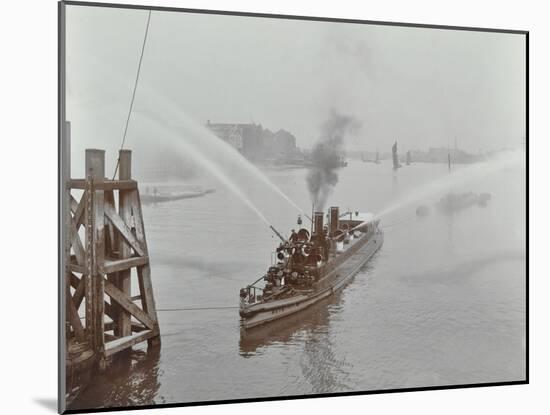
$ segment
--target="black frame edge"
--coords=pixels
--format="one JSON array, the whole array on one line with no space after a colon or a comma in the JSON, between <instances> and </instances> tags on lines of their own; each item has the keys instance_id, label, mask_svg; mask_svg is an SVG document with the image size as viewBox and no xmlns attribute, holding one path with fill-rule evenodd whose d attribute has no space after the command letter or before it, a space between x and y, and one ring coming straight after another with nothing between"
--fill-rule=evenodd
<instances>
[{"instance_id":1,"label":"black frame edge","mask_svg":"<svg viewBox=\"0 0 550 415\"><path fill-rule=\"evenodd\" d=\"M527 30L473 27L446 25L424 24L387 21L376 21L346 18L333 18L327 17L261 13L255 12L230 11L211 9L200 9L159 6L136 5L113 3L91 2L72 0L63 1L66 5L96 7L118 8L123 9L146 10L172 12L182 12L198 14L206 14L223 15L245 17L254 17L293 20L304 20L324 22L360 24L365 24L385 26L397 26L406 27L451 30L474 31L515 34L527 34Z\"/></svg>"},{"instance_id":2,"label":"black frame edge","mask_svg":"<svg viewBox=\"0 0 550 415\"><path fill-rule=\"evenodd\" d=\"M63 133L66 115L65 110L65 63L66 3L62 1L58 3L58 63L57 73L58 91L58 130L57 145L58 149L57 153L58 157L58 187L57 191L58 205L58 269L57 271L58 315L58 396L57 409L58 413L64 413L66 409L66 378L65 361L66 357L65 350L65 300L63 270L64 270L65 254L64 248L65 234L63 227L64 220L63 215L64 210L63 191L64 185L62 151L62 147Z\"/></svg>"},{"instance_id":3,"label":"black frame edge","mask_svg":"<svg viewBox=\"0 0 550 415\"><path fill-rule=\"evenodd\" d=\"M312 399L370 395L397 393L450 390L459 389L459 390L473 388L503 386L512 386L529 384L526 380L517 381L486 383L474 384L452 385L421 387L397 389L390 389L370 391L343 392L323 394L298 395L252 398L188 402L133 406L86 409L68 410L63 413L68 414L114 412L128 410L136 410L159 409L200 406L205 406L227 404L235 404L255 402L266 402L291 400Z\"/></svg>"}]
</instances>

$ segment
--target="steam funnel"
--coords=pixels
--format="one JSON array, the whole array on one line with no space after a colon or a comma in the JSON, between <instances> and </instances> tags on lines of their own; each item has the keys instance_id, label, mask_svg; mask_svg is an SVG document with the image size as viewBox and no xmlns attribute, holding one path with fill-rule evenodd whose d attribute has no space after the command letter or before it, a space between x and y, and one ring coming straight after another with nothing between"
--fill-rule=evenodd
<instances>
[{"instance_id":1,"label":"steam funnel","mask_svg":"<svg viewBox=\"0 0 550 415\"><path fill-rule=\"evenodd\" d=\"M334 235L336 231L339 227L339 208L337 207L331 207L330 210L330 236Z\"/></svg>"},{"instance_id":2,"label":"steam funnel","mask_svg":"<svg viewBox=\"0 0 550 415\"><path fill-rule=\"evenodd\" d=\"M314 212L314 234L318 235L322 235L323 233L323 216L324 216L323 212Z\"/></svg>"}]
</instances>

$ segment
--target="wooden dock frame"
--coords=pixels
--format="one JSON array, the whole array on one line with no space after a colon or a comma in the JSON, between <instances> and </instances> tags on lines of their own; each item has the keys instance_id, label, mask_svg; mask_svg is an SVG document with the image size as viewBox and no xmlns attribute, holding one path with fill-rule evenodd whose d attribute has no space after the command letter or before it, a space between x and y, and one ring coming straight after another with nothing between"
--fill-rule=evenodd
<instances>
[{"instance_id":1,"label":"wooden dock frame","mask_svg":"<svg viewBox=\"0 0 550 415\"><path fill-rule=\"evenodd\" d=\"M85 159L86 179L68 179L66 190L70 208L68 224L67 262L65 269L66 301L66 331L67 359L69 360L69 342L76 349L92 351L99 370L105 370L110 357L146 340L149 348L160 345L160 333L154 298L141 204L137 182L131 179L131 150L119 150L119 180L105 179L105 150L87 149ZM138 281L139 295L132 296L131 285L133 268ZM84 301L84 315L82 319L78 311ZM72 191L82 193L78 202L73 195ZM114 204L118 199L118 210Z\"/></svg>"}]
</instances>

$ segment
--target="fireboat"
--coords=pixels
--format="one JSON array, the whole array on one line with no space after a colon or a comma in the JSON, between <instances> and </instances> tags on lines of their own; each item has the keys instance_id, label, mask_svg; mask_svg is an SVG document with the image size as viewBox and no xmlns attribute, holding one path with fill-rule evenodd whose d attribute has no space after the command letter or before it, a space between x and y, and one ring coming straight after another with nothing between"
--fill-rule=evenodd
<instances>
[{"instance_id":1,"label":"fireboat","mask_svg":"<svg viewBox=\"0 0 550 415\"><path fill-rule=\"evenodd\" d=\"M289 238L285 238L272 228L282 241L277 248L271 265L265 274L251 284L240 290L240 307L241 327L246 330L268 323L299 312L343 288L351 279L372 257L382 246L384 238L383 232L379 225L380 220L372 214L356 212L346 212L341 215L338 207L331 207L327 215L329 225L324 225L324 212L313 212L311 235L309 229L301 228L297 233L293 230ZM300 216L297 223L301 224Z\"/></svg>"}]
</instances>

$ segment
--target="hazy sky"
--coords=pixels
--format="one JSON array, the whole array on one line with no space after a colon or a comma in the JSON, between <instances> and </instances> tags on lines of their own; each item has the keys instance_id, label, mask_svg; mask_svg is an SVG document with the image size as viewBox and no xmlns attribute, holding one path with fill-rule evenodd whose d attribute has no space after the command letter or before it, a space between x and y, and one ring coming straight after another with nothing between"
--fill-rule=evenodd
<instances>
[{"instance_id":1,"label":"hazy sky","mask_svg":"<svg viewBox=\"0 0 550 415\"><path fill-rule=\"evenodd\" d=\"M147 89L173 102L190 117L202 124L208 119L214 122L257 122L272 130L285 129L296 135L299 146L310 147L319 135L319 127L332 109L354 117L363 124L358 134L347 141L347 149L390 151L391 142L397 138L401 150L453 145L456 137L460 148L475 152L519 145L525 136L525 37L520 35L257 18L207 15L153 11L135 105L136 114L130 125L127 141L132 142L137 136L161 139L153 127L139 127L140 114L161 111L148 96ZM68 118L72 123L73 153L91 145L113 151L120 145L148 13L141 10L68 6L67 30Z\"/></svg>"}]
</instances>

